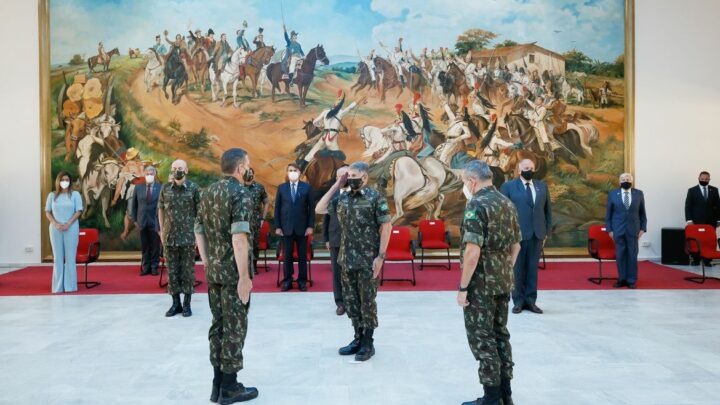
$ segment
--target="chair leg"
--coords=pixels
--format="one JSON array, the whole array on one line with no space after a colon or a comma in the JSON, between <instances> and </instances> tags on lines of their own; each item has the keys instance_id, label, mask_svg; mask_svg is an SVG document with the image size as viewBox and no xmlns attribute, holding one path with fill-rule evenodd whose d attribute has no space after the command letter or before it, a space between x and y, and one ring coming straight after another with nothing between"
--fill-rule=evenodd
<instances>
[{"instance_id":1,"label":"chair leg","mask_svg":"<svg viewBox=\"0 0 720 405\"><path fill-rule=\"evenodd\" d=\"M415 270L414 264L414 260L411 260L412 274L412 285L414 286L416 285Z\"/></svg>"},{"instance_id":2,"label":"chair leg","mask_svg":"<svg viewBox=\"0 0 720 405\"><path fill-rule=\"evenodd\" d=\"M280 285L280 261L278 261L277 272L277 277L276 286L279 287Z\"/></svg>"},{"instance_id":3,"label":"chair leg","mask_svg":"<svg viewBox=\"0 0 720 405\"><path fill-rule=\"evenodd\" d=\"M82 284L83 285L88 289L90 289L98 286L102 283L98 281L88 281L88 263L84 263L84 281L79 282L78 284Z\"/></svg>"},{"instance_id":4,"label":"chair leg","mask_svg":"<svg viewBox=\"0 0 720 405\"><path fill-rule=\"evenodd\" d=\"M703 258L701 256L700 260L701 260L702 275L701 277L697 276L694 276L684 277L685 280L700 284L704 284L706 280L710 279L720 281L720 278L717 277L707 276L706 275L705 267Z\"/></svg>"},{"instance_id":5,"label":"chair leg","mask_svg":"<svg viewBox=\"0 0 720 405\"><path fill-rule=\"evenodd\" d=\"M167 283L163 283L163 277L165 272L165 268L164 264L161 264L160 267L159 283L158 284L160 288L165 288L167 285Z\"/></svg>"},{"instance_id":6,"label":"chair leg","mask_svg":"<svg viewBox=\"0 0 720 405\"><path fill-rule=\"evenodd\" d=\"M421 247L421 258L420 271L423 271L424 265L424 248Z\"/></svg>"},{"instance_id":7,"label":"chair leg","mask_svg":"<svg viewBox=\"0 0 720 405\"><path fill-rule=\"evenodd\" d=\"M312 261L308 261L308 282L312 288L313 285L312 272Z\"/></svg>"},{"instance_id":8,"label":"chair leg","mask_svg":"<svg viewBox=\"0 0 720 405\"><path fill-rule=\"evenodd\" d=\"M446 249L447 253L448 269L449 272L451 269L451 263L450 259L449 248Z\"/></svg>"},{"instance_id":9,"label":"chair leg","mask_svg":"<svg viewBox=\"0 0 720 405\"><path fill-rule=\"evenodd\" d=\"M597 285L599 285L605 280L617 280L617 278L611 277L603 277L602 270L602 259L598 259L599 265L599 276L597 277L592 277L588 278L588 281Z\"/></svg>"},{"instance_id":10,"label":"chair leg","mask_svg":"<svg viewBox=\"0 0 720 405\"><path fill-rule=\"evenodd\" d=\"M264 263L266 272L269 272L269 268L267 260L267 249L265 249L263 253L264 253Z\"/></svg>"}]
</instances>

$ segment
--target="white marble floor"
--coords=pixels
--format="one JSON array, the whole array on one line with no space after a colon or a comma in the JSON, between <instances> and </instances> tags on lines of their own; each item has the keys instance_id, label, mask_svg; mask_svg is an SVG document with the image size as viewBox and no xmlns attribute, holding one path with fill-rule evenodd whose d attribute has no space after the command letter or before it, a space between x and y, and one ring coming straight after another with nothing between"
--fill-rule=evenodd
<instances>
[{"instance_id":1,"label":"white marble floor","mask_svg":"<svg viewBox=\"0 0 720 405\"><path fill-rule=\"evenodd\" d=\"M547 313L511 315L510 324L515 361L514 402L520 404L720 404L720 291L621 291L541 291L539 303ZM199 404L208 403L212 370L208 361L207 333L210 317L206 294L195 296L193 318L164 318L169 298L163 295L0 297L0 404ZM330 293L254 294L245 357L246 369L240 373L241 382L258 387L260 395L255 404L456 404L480 395L476 364L467 346L460 309L454 303L454 292L404 292L379 294L380 327L376 333L377 355L367 363L355 364L335 351L352 337L348 318L335 316Z\"/></svg>"}]
</instances>

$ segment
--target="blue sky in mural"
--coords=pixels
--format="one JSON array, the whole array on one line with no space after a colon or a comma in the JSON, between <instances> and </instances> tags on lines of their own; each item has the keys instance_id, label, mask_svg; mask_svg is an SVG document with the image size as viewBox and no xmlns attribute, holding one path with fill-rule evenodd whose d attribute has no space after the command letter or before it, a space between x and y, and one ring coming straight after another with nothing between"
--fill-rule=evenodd
<instances>
[{"instance_id":1,"label":"blue sky in mural","mask_svg":"<svg viewBox=\"0 0 720 405\"><path fill-rule=\"evenodd\" d=\"M520 43L537 41L539 45L558 52L578 48L596 60L611 61L624 52L624 0L427 0L414 2L393 0L282 0L287 30L298 30L300 42L306 50L322 42L329 55L356 55L358 50L365 55L371 48L381 49L377 43L394 44L399 36L405 37L405 46L419 51L423 48L454 47L457 36L467 29L480 28L500 34L498 41L510 39ZM218 34L226 32L231 42L235 45L235 32L246 19L249 24L249 41L255 35L259 26L265 28L265 42L279 47L283 46L281 0L210 1L198 0L50 0L52 64L65 63L75 54L95 55L98 41L104 41L107 50L117 46L124 55L130 47L143 50L152 45L155 35L167 29L172 37L179 32L186 34L189 27L206 31L210 27Z\"/></svg>"}]
</instances>

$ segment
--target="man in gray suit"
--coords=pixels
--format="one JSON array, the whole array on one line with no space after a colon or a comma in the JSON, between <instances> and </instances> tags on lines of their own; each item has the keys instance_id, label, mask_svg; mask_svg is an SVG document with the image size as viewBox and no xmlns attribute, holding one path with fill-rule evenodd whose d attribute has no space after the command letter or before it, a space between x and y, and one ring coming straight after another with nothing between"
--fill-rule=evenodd
<instances>
[{"instance_id":1,"label":"man in gray suit","mask_svg":"<svg viewBox=\"0 0 720 405\"><path fill-rule=\"evenodd\" d=\"M525 309L538 314L544 313L536 304L538 279L538 267L541 251L551 227L552 222L549 192L546 184L538 180L533 180L535 165L533 161L526 159L517 164L519 177L503 184L500 191L513 202L517 209L522 236L521 249L514 267L515 286L512 292L513 306L512 312L516 314L520 313Z\"/></svg>"},{"instance_id":2,"label":"man in gray suit","mask_svg":"<svg viewBox=\"0 0 720 405\"><path fill-rule=\"evenodd\" d=\"M155 178L157 173L155 167L149 166L145 168L145 184L140 184L135 187L135 192L131 201L132 209L132 218L140 232L140 237L142 253L142 265L141 276L149 274L158 275L158 270L160 254L160 244L158 210L158 200L161 189L161 185Z\"/></svg>"},{"instance_id":3,"label":"man in gray suit","mask_svg":"<svg viewBox=\"0 0 720 405\"><path fill-rule=\"evenodd\" d=\"M333 274L333 287L334 299L337 307L336 312L337 316L342 316L345 312L344 303L342 294L341 273L341 267L338 262L338 257L341 244L341 228L336 214L327 213L324 217L323 226L323 232L325 244L331 255L331 262ZM347 174L348 168L348 164L337 169L336 174L336 178L341 178ZM342 188L335 193L334 198L341 193L347 192L346 188Z\"/></svg>"}]
</instances>

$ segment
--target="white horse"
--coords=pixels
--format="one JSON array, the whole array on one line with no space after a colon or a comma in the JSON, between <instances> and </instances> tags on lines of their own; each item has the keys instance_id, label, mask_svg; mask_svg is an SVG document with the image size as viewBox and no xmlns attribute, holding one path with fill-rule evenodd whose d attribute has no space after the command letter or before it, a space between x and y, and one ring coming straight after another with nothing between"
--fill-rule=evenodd
<instances>
[{"instance_id":1,"label":"white horse","mask_svg":"<svg viewBox=\"0 0 720 405\"><path fill-rule=\"evenodd\" d=\"M574 96L576 101L576 103L581 105L584 104L585 100L584 92L580 89L573 87L572 86L569 94Z\"/></svg>"},{"instance_id":2,"label":"white horse","mask_svg":"<svg viewBox=\"0 0 720 405\"><path fill-rule=\"evenodd\" d=\"M81 187L86 209L85 209L81 218L86 219L99 200L101 207L101 213L106 227L110 229L110 224L106 214L108 210L112 193L112 189L116 187L121 167L119 163L113 159L99 159L94 165L82 178L81 183Z\"/></svg>"},{"instance_id":3,"label":"white horse","mask_svg":"<svg viewBox=\"0 0 720 405\"><path fill-rule=\"evenodd\" d=\"M423 158L422 163L408 156L402 156L395 160L392 173L393 188L387 192L387 197L393 197L396 212L391 220L392 224L404 215L403 205L410 210L423 205L427 211L426 219L435 219L439 218L445 196L438 191L444 186L450 174L440 161L432 157ZM391 134L387 133L389 128L383 129L371 126L362 126L359 131L366 150L362 153L363 158L369 158L373 156L379 156L374 160L376 164L381 163L393 153ZM452 185L460 189L457 184Z\"/></svg>"},{"instance_id":4,"label":"white horse","mask_svg":"<svg viewBox=\"0 0 720 405\"><path fill-rule=\"evenodd\" d=\"M164 66L163 59L153 48L149 48L146 57L148 61L145 68L144 75L144 83L148 94L156 86L161 86L163 81L164 74L163 70Z\"/></svg>"},{"instance_id":5,"label":"white horse","mask_svg":"<svg viewBox=\"0 0 720 405\"><path fill-rule=\"evenodd\" d=\"M214 68L209 69L209 77L211 82L212 100L217 102L217 96L216 85L218 84L222 86L224 97L220 104L223 105L225 100L228 96L227 91L227 87L228 83L233 82L233 106L236 108L240 106L237 103L237 88L239 81L240 66L245 63L245 57L247 56L247 52L241 48L239 48L234 51L229 62L225 64L223 69L219 76L217 76Z\"/></svg>"},{"instance_id":6,"label":"white horse","mask_svg":"<svg viewBox=\"0 0 720 405\"><path fill-rule=\"evenodd\" d=\"M560 89L562 97L563 100L567 101L569 96L571 93L572 88L564 76L561 76L560 81L559 79L560 85Z\"/></svg>"}]
</instances>

